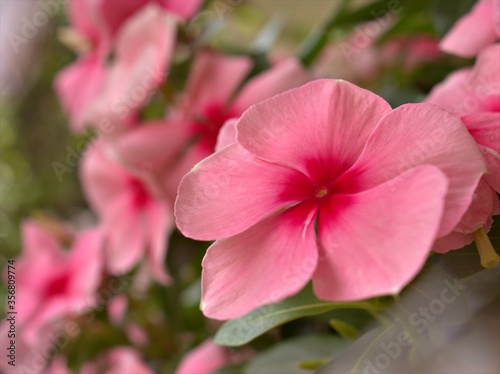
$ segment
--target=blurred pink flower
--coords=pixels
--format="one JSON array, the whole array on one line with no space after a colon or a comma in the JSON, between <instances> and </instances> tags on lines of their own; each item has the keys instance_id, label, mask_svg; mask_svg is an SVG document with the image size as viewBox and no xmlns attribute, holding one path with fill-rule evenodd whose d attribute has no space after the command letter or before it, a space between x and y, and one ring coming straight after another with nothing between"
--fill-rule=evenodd
<instances>
[{"instance_id":1,"label":"blurred pink flower","mask_svg":"<svg viewBox=\"0 0 500 374\"><path fill-rule=\"evenodd\" d=\"M450 235L437 241L434 249L442 253L465 246L473 241L473 232L482 227L489 232L493 221L491 217L500 213L500 204L497 195L500 191L500 43L487 48L480 53L473 69L462 69L451 74L447 79L432 90L426 101L440 106L454 114L464 122L470 133L479 145L487 166L488 173L483 176L475 192L473 202L461 221Z\"/></svg>"},{"instance_id":2,"label":"blurred pink flower","mask_svg":"<svg viewBox=\"0 0 500 374\"><path fill-rule=\"evenodd\" d=\"M226 348L221 346L215 345L211 339L207 339L201 344L186 354L175 371L175 374L210 374L217 370L222 368L227 365L233 363L231 356Z\"/></svg>"},{"instance_id":3,"label":"blurred pink flower","mask_svg":"<svg viewBox=\"0 0 500 374\"><path fill-rule=\"evenodd\" d=\"M71 374L71 372L68 368L67 365L67 361L66 357L58 356L52 360L49 366L45 369L44 373L49 374Z\"/></svg>"},{"instance_id":4,"label":"blurred pink flower","mask_svg":"<svg viewBox=\"0 0 500 374\"><path fill-rule=\"evenodd\" d=\"M296 293L312 278L315 294L323 300L346 301L397 293L416 275L425 261L435 239L448 234L456 225L470 204L474 190L486 167L477 145L461 121L447 112L429 104L408 104L393 110L381 97L344 81L320 80L276 96L247 110L236 124L237 143L226 147L198 164L181 182L175 208L177 225L186 236L200 240L217 240L208 250L203 261L202 288L202 311L209 318L226 319L238 317L264 304L276 302Z\"/></svg>"},{"instance_id":5,"label":"blurred pink flower","mask_svg":"<svg viewBox=\"0 0 500 374\"><path fill-rule=\"evenodd\" d=\"M441 42L440 46L443 51L465 57L474 57L482 50L492 44L500 38L500 0L478 0L470 12L461 18L446 35Z\"/></svg>"},{"instance_id":6,"label":"blurred pink flower","mask_svg":"<svg viewBox=\"0 0 500 374\"><path fill-rule=\"evenodd\" d=\"M154 373L142 360L138 352L132 348L126 347L115 347L99 357L94 362L83 365L80 371L81 374L152 374Z\"/></svg>"},{"instance_id":7,"label":"blurred pink flower","mask_svg":"<svg viewBox=\"0 0 500 374\"><path fill-rule=\"evenodd\" d=\"M63 250L62 246L52 234L34 221L28 220L22 224L23 251L20 258L16 260L17 302L18 308L16 317L18 329L29 343L40 338L40 332L42 328L62 318L75 316L92 306L95 294L100 283L102 267L101 234L98 229L87 230L77 234L68 252Z\"/></svg>"},{"instance_id":8,"label":"blurred pink flower","mask_svg":"<svg viewBox=\"0 0 500 374\"><path fill-rule=\"evenodd\" d=\"M128 305L128 300L126 295L117 295L110 300L107 306L107 310L110 321L115 325L120 325L123 321Z\"/></svg>"},{"instance_id":9,"label":"blurred pink flower","mask_svg":"<svg viewBox=\"0 0 500 374\"><path fill-rule=\"evenodd\" d=\"M380 55L379 57L382 63L391 66L398 64L402 65L407 70L415 69L420 64L438 59L443 55L439 48L439 40L434 37L423 35L405 35L387 40L380 48Z\"/></svg>"},{"instance_id":10,"label":"blurred pink flower","mask_svg":"<svg viewBox=\"0 0 500 374\"><path fill-rule=\"evenodd\" d=\"M8 338L10 323L4 319L0 324L0 348L5 355L0 362L0 369L2 373L15 374L36 373L59 374L66 374L64 358L58 356L67 345L69 340L68 333L65 335L62 321L59 321L54 324L44 326L39 332L37 338L30 341L26 340L24 334L17 333L14 339ZM78 332L78 327L76 323L70 322L70 332ZM15 366L8 364L15 359ZM14 344L11 344L10 340L15 340Z\"/></svg>"},{"instance_id":11,"label":"blurred pink flower","mask_svg":"<svg viewBox=\"0 0 500 374\"><path fill-rule=\"evenodd\" d=\"M64 110L69 114L72 129L77 132L82 131L85 125L91 124L106 132L113 130L117 123L129 121L146 102L165 79L175 39L177 19L175 14L165 10L174 10L185 15L192 12L196 0L186 2L186 14L178 1L167 1L128 0L118 3L113 0L86 1L74 0L68 4L69 17L74 28L69 34L69 41L81 54L78 60L61 71L55 79L54 86ZM105 62L111 53L115 54L111 63Z\"/></svg>"},{"instance_id":12,"label":"blurred pink flower","mask_svg":"<svg viewBox=\"0 0 500 374\"><path fill-rule=\"evenodd\" d=\"M153 278L164 284L168 283L169 279L164 266L165 255L167 248L167 235L173 228L173 203L163 196L163 190L151 174L134 175L114 160L108 143L104 141L97 141L84 155L81 168L81 176L84 192L91 206L100 218L105 241L106 267L114 274L121 274L128 271L141 260L142 255L146 256L147 265Z\"/></svg>"},{"instance_id":13,"label":"blurred pink flower","mask_svg":"<svg viewBox=\"0 0 500 374\"><path fill-rule=\"evenodd\" d=\"M139 347L148 344L149 340L149 337L146 331L137 324L133 322L127 322L124 329L126 335L130 342L134 345Z\"/></svg>"}]
</instances>

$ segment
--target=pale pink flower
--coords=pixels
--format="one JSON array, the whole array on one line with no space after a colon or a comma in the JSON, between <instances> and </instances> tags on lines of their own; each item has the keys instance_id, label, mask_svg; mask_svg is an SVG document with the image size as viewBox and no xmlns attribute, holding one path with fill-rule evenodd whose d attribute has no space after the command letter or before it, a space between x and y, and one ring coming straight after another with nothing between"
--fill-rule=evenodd
<instances>
[{"instance_id":1,"label":"pale pink flower","mask_svg":"<svg viewBox=\"0 0 500 374\"><path fill-rule=\"evenodd\" d=\"M84 155L81 168L81 177L84 191L90 205L100 218L104 237L106 241L105 248L106 265L112 274L120 274L131 270L145 255L148 268L152 277L162 283L167 283L169 279L164 266L167 236L173 228L173 212L172 202L163 196L162 188L151 174L133 174L122 166L114 159L108 143L99 140Z\"/></svg>"},{"instance_id":2,"label":"pale pink flower","mask_svg":"<svg viewBox=\"0 0 500 374\"><path fill-rule=\"evenodd\" d=\"M493 221L491 217L500 213L500 204L497 195L500 190L500 51L500 45L496 44L487 48L480 53L473 69L462 69L451 74L447 79L432 90L426 101L440 106L454 114L462 120L471 134L479 145L486 163L488 173L483 176L474 195L473 202L461 221L450 235L437 241L434 250L441 252L445 252L465 246L473 241L473 232L482 227L489 232Z\"/></svg>"},{"instance_id":3,"label":"pale pink flower","mask_svg":"<svg viewBox=\"0 0 500 374\"><path fill-rule=\"evenodd\" d=\"M480 150L460 120L436 106L428 104L408 104L393 110L381 97L344 81L319 80L276 96L250 108L236 123L237 143L228 146L198 164L181 182L175 208L177 225L186 236L200 240L217 240L208 250L203 262L202 287L202 310L206 316L218 319L238 317L261 305L281 300L296 293L312 278L315 294L323 300L346 301L397 293L416 275L425 261L435 239L451 232L469 206L475 189L485 169Z\"/></svg>"},{"instance_id":4,"label":"pale pink flower","mask_svg":"<svg viewBox=\"0 0 500 374\"><path fill-rule=\"evenodd\" d=\"M233 362L227 348L221 346L215 345L211 339L207 339L203 343L186 354L176 369L175 374L210 374Z\"/></svg>"},{"instance_id":5,"label":"pale pink flower","mask_svg":"<svg viewBox=\"0 0 500 374\"><path fill-rule=\"evenodd\" d=\"M154 372L142 360L138 352L132 348L128 347L115 347L97 358L94 362L83 365L80 371L81 374L153 374Z\"/></svg>"},{"instance_id":6,"label":"pale pink flower","mask_svg":"<svg viewBox=\"0 0 500 374\"><path fill-rule=\"evenodd\" d=\"M61 319L78 315L93 304L94 295L97 290L101 279L102 263L101 232L97 229L83 231L76 236L69 251L63 250L62 246L54 236L43 227L33 221L29 220L22 224L23 251L21 257L15 263L17 295L16 305L18 306L16 318L18 331L30 342L40 338L41 331L44 327Z\"/></svg>"},{"instance_id":7,"label":"pale pink flower","mask_svg":"<svg viewBox=\"0 0 500 374\"><path fill-rule=\"evenodd\" d=\"M446 35L443 39L440 44L442 50L449 53L465 57L474 57L485 48L492 44L500 38L500 0L478 0L470 12L461 18Z\"/></svg>"}]
</instances>

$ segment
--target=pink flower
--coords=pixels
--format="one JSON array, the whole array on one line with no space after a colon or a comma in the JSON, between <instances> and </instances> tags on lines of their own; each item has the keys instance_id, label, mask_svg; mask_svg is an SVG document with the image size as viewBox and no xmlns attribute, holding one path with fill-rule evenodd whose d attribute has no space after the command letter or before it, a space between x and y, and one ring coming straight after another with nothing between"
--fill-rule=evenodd
<instances>
[{"instance_id":1,"label":"pink flower","mask_svg":"<svg viewBox=\"0 0 500 374\"><path fill-rule=\"evenodd\" d=\"M124 319L125 314L128 306L128 298L124 295L117 295L110 300L107 306L107 311L110 321L115 325L120 325Z\"/></svg>"},{"instance_id":2,"label":"pink flower","mask_svg":"<svg viewBox=\"0 0 500 374\"><path fill-rule=\"evenodd\" d=\"M82 35L88 39L86 43L75 37L78 45L84 43L84 47L77 45L81 53L78 61L62 70L55 79L54 86L63 107L70 117L72 130L81 132L86 125L91 124L106 132L111 132L118 124L130 122L165 79L175 39L176 18L172 13L166 12L157 4L151 4L142 8L133 15L121 20L124 3L137 5L137 1L120 2L120 7L116 1L83 2L76 0L69 4L70 15L74 13L73 23L76 28L76 35ZM109 15L111 24L99 23L105 15ZM112 63L105 63L106 59L111 52L115 53ZM119 17L120 22L113 17ZM113 5L114 11L109 8ZM105 31L107 25L110 29Z\"/></svg>"},{"instance_id":3,"label":"pink flower","mask_svg":"<svg viewBox=\"0 0 500 374\"><path fill-rule=\"evenodd\" d=\"M461 221L450 235L437 241L434 250L442 253L465 246L473 241L473 232L482 227L487 231L491 228L492 216L500 213L500 208L497 194L500 190L500 62L500 45L496 44L485 49L479 56L473 69L464 69L453 73L442 83L434 88L425 101L436 104L450 111L462 120L471 134L479 145L486 163L488 173L483 176L474 195L473 202Z\"/></svg>"},{"instance_id":4,"label":"pink flower","mask_svg":"<svg viewBox=\"0 0 500 374\"><path fill-rule=\"evenodd\" d=\"M115 347L99 357L95 362L85 364L80 371L81 374L153 374L153 371L142 361L138 352L131 348L127 347Z\"/></svg>"},{"instance_id":5,"label":"pink flower","mask_svg":"<svg viewBox=\"0 0 500 374\"><path fill-rule=\"evenodd\" d=\"M46 326L62 318L76 316L91 305L100 282L102 269L101 248L101 234L96 228L79 233L74 240L69 251L64 251L61 244L48 230L33 221L29 220L23 223L22 228L23 250L22 256L15 262L17 289L17 326L20 332L29 343L40 338L40 331Z\"/></svg>"},{"instance_id":6,"label":"pink flower","mask_svg":"<svg viewBox=\"0 0 500 374\"><path fill-rule=\"evenodd\" d=\"M210 374L223 367L231 363L232 363L231 356L225 347L219 346L214 344L211 339L208 339L188 353L182 360L176 370L174 374Z\"/></svg>"},{"instance_id":7,"label":"pink flower","mask_svg":"<svg viewBox=\"0 0 500 374\"><path fill-rule=\"evenodd\" d=\"M99 141L86 152L82 161L81 177L85 194L91 206L102 221L102 228L105 239L106 266L114 274L120 274L128 271L141 260L142 255L146 255L147 265L153 278L164 284L168 282L169 278L164 267L167 235L173 227L173 201L169 201L163 194L162 187L151 173L140 173L132 174L110 157L114 157L107 142Z\"/></svg>"},{"instance_id":8,"label":"pink flower","mask_svg":"<svg viewBox=\"0 0 500 374\"><path fill-rule=\"evenodd\" d=\"M200 240L217 240L208 250L203 262L202 287L202 311L210 318L225 319L238 317L261 305L281 300L296 293L312 278L315 294L323 300L346 301L397 293L415 276L425 261L435 239L448 234L456 225L470 204L474 190L485 169L484 163L478 147L460 120L434 105L424 104L408 104L393 110L381 97L344 81L319 80L274 97L250 108L236 124L237 143L227 146L199 164L182 180L175 208L177 225L186 236Z\"/></svg>"},{"instance_id":9,"label":"pink flower","mask_svg":"<svg viewBox=\"0 0 500 374\"><path fill-rule=\"evenodd\" d=\"M114 50L115 56L114 61L106 68L106 79L87 109L87 121L98 128L110 128L119 131L121 127L133 121L140 111L166 79L169 65L175 42L176 20L171 14L163 12L158 6L151 4L143 9L127 21L117 36Z\"/></svg>"},{"instance_id":10,"label":"pink flower","mask_svg":"<svg viewBox=\"0 0 500 374\"><path fill-rule=\"evenodd\" d=\"M461 18L446 35L441 42L440 46L443 51L465 57L474 57L482 50L500 38L500 1L496 0L478 0L470 12Z\"/></svg>"}]
</instances>

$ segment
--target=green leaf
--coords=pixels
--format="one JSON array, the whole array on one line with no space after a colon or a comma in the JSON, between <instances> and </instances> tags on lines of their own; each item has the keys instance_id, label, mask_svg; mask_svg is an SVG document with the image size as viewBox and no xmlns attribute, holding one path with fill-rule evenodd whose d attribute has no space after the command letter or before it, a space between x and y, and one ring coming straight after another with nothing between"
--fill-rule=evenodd
<instances>
[{"instance_id":1,"label":"green leaf","mask_svg":"<svg viewBox=\"0 0 500 374\"><path fill-rule=\"evenodd\" d=\"M243 373L248 374L260 373L273 374L310 374L312 370L316 370L325 365L332 356L336 356L346 347L348 343L339 337L323 335L325 336L305 336L289 340L281 344L275 346L257 356L244 368Z\"/></svg>"},{"instance_id":2,"label":"green leaf","mask_svg":"<svg viewBox=\"0 0 500 374\"><path fill-rule=\"evenodd\" d=\"M361 309L377 311L382 309L386 303L381 299L374 299L365 301L346 303L336 303L321 301L316 298L310 287L306 287L302 292L293 297L276 304L272 304L259 308L240 318L226 322L219 330L215 336L215 343L224 346L241 346L273 328L293 320L303 317L321 314L336 309Z\"/></svg>"}]
</instances>

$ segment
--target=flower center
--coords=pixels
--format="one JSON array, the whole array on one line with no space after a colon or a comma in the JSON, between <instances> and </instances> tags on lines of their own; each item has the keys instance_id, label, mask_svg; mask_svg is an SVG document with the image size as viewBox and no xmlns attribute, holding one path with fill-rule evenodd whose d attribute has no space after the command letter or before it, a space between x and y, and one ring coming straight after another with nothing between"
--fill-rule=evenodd
<instances>
[{"instance_id":1,"label":"flower center","mask_svg":"<svg viewBox=\"0 0 500 374\"><path fill-rule=\"evenodd\" d=\"M318 188L317 188L315 193L315 197L320 198L321 198L327 195L328 193L328 189L326 187L322 186Z\"/></svg>"}]
</instances>

